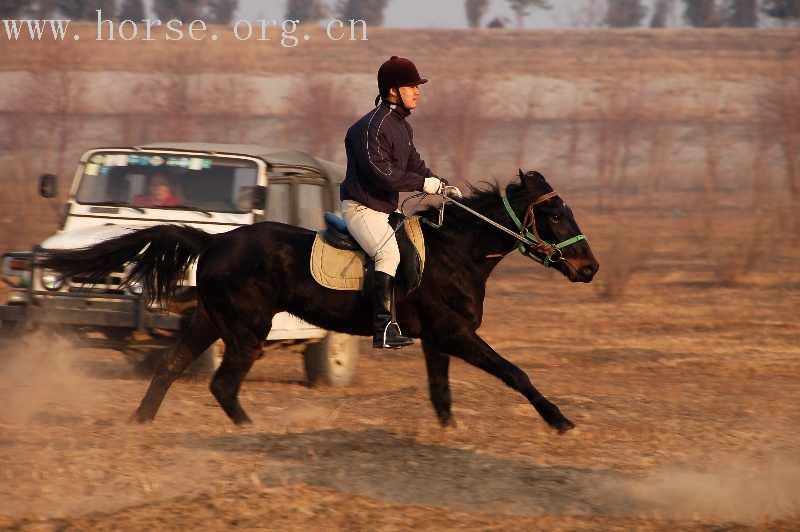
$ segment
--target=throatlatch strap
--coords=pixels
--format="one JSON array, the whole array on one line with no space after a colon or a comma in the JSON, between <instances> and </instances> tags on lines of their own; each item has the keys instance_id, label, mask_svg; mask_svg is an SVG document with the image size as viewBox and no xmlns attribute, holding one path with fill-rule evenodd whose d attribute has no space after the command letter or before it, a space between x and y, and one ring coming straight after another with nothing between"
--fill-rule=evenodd
<instances>
[{"instance_id":1,"label":"throatlatch strap","mask_svg":"<svg viewBox=\"0 0 800 532\"><path fill-rule=\"evenodd\" d=\"M522 230L522 224L521 222L511 207L507 196L503 194L502 199L505 207L507 211L511 217L517 228L517 229ZM536 238L533 234L526 230L524 236L535 243L540 244ZM518 246L521 249L524 243L520 242L519 241Z\"/></svg>"}]
</instances>

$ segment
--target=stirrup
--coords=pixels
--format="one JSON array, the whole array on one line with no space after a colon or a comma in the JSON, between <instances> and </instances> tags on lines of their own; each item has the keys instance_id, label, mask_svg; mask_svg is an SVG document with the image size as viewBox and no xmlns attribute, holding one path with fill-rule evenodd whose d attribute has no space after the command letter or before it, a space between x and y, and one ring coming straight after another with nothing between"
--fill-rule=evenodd
<instances>
[{"instance_id":1,"label":"stirrup","mask_svg":"<svg viewBox=\"0 0 800 532\"><path fill-rule=\"evenodd\" d=\"M384 328L382 339L382 345L378 346L375 345L375 339L373 335L373 348L394 349L400 349L403 347L413 345L413 339L402 336L402 332L399 326L399 324L390 320ZM395 345L390 345L387 341L388 339L389 329L392 325L396 331L396 336L393 338L399 342Z\"/></svg>"}]
</instances>

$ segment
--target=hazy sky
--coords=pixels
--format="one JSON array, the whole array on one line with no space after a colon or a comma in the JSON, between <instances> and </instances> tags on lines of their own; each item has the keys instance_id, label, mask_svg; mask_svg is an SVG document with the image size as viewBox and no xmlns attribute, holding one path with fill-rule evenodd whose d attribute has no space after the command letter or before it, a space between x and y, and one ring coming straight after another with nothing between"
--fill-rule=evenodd
<instances>
[{"instance_id":1,"label":"hazy sky","mask_svg":"<svg viewBox=\"0 0 800 532\"><path fill-rule=\"evenodd\" d=\"M463 28L467 26L463 0L390 0L386 12L385 26L399 28ZM531 9L531 15L527 17L525 28L551 28L569 26L574 11L591 2L591 0L550 0L554 7L552 10ZM237 18L259 19L282 19L285 13L286 0L240 0L240 11ZM484 19L484 24L496 16L507 16L515 25L515 18L506 0L492 0L488 12ZM329 5L335 4L335 0L328 0ZM595 4L605 4L596 0Z\"/></svg>"}]
</instances>

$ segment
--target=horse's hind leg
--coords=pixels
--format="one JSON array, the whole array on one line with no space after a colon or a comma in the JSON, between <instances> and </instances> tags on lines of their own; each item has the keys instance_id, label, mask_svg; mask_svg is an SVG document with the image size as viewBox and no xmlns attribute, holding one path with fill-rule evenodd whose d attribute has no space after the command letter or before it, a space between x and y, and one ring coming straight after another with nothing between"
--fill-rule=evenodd
<instances>
[{"instance_id":1,"label":"horse's hind leg","mask_svg":"<svg viewBox=\"0 0 800 532\"><path fill-rule=\"evenodd\" d=\"M422 346L424 352L428 377L429 389L429 396L442 427L451 426L455 426L455 421L452 416L451 409L451 396L449 384L449 355L442 353L435 345L432 341L423 339Z\"/></svg>"},{"instance_id":2,"label":"horse's hind leg","mask_svg":"<svg viewBox=\"0 0 800 532\"><path fill-rule=\"evenodd\" d=\"M239 402L238 395L242 382L262 350L262 344L259 340L258 345L252 345L233 349L226 345L223 361L212 379L210 387L211 391L223 409L233 422L238 425L248 424L252 422Z\"/></svg>"},{"instance_id":3,"label":"horse's hind leg","mask_svg":"<svg viewBox=\"0 0 800 532\"><path fill-rule=\"evenodd\" d=\"M172 384L194 360L200 356L219 336L211 322L202 304L199 302L196 314L195 320L179 341L161 361L155 371L148 389L138 408L131 419L137 422L144 422L153 420L168 390Z\"/></svg>"},{"instance_id":4,"label":"horse's hind leg","mask_svg":"<svg viewBox=\"0 0 800 532\"><path fill-rule=\"evenodd\" d=\"M262 354L263 342L269 332L274 311L269 310L270 305L264 305L253 315L252 309L244 309L231 305L224 314L216 312L212 313L212 317L226 345L222 363L211 380L210 390L231 420L238 425L252 423L239 401L238 395L242 382L255 361Z\"/></svg>"}]
</instances>

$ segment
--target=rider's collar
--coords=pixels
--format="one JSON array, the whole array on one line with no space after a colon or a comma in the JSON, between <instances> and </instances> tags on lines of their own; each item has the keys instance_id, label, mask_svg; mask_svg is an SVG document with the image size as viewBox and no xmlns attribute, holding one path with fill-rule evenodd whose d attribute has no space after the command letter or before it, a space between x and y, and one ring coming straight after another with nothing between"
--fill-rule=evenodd
<instances>
[{"instance_id":1,"label":"rider's collar","mask_svg":"<svg viewBox=\"0 0 800 532\"><path fill-rule=\"evenodd\" d=\"M387 101L389 100L382 100L382 105L383 105L393 110L393 112L397 113L401 118L405 118L409 116L411 112L403 106L398 103Z\"/></svg>"}]
</instances>

